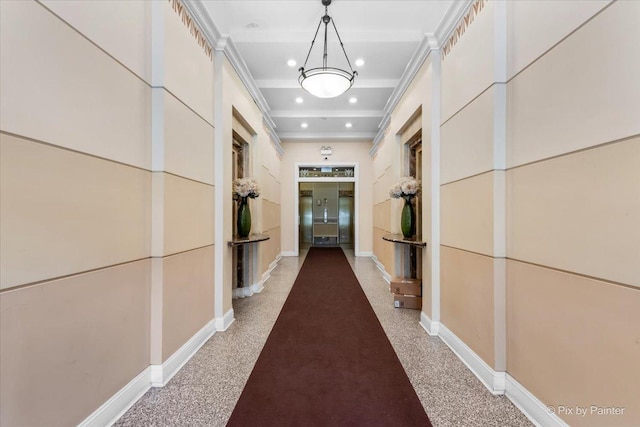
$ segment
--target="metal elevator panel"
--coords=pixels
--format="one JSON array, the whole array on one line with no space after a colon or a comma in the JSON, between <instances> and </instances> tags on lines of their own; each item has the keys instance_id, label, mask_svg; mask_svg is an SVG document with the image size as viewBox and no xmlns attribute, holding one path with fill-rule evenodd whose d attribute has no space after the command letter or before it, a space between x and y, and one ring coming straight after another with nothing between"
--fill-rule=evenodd
<instances>
[{"instance_id":1,"label":"metal elevator panel","mask_svg":"<svg viewBox=\"0 0 640 427\"><path fill-rule=\"evenodd\" d=\"M300 202L299 206L300 220L300 240L299 240L301 244L312 244L313 240L313 200L312 196L303 196L299 198Z\"/></svg>"}]
</instances>

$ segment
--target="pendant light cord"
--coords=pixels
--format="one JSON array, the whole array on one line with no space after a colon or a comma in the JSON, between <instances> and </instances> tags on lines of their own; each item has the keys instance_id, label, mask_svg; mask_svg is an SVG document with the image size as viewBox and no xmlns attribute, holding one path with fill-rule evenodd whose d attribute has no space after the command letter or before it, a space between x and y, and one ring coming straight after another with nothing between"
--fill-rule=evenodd
<instances>
[{"instance_id":1,"label":"pendant light cord","mask_svg":"<svg viewBox=\"0 0 640 427\"><path fill-rule=\"evenodd\" d=\"M352 74L354 77L358 75L357 71L354 71L349 59L338 31L333 18L329 17L328 12L328 6L325 6L325 15L321 17L309 50L307 56L303 65L299 70L303 74L314 45L321 25L324 21L325 26L324 37L323 60L323 68L326 69L327 67L328 51L327 53L328 29L328 23L331 22L334 29L343 52Z\"/></svg>"},{"instance_id":2,"label":"pendant light cord","mask_svg":"<svg viewBox=\"0 0 640 427\"><path fill-rule=\"evenodd\" d=\"M353 75L356 76L358 71L354 71L351 65L350 61L348 57L342 41L335 24L335 21L332 19L331 21L335 31L340 44L348 64L350 69L351 70Z\"/></svg>"}]
</instances>

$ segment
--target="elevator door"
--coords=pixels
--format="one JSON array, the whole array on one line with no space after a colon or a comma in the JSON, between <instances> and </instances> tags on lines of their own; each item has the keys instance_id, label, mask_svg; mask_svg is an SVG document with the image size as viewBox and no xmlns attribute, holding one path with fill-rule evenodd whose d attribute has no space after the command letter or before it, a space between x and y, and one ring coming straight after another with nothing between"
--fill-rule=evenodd
<instances>
[{"instance_id":1,"label":"elevator door","mask_svg":"<svg viewBox=\"0 0 640 427\"><path fill-rule=\"evenodd\" d=\"M348 247L352 247L354 240L354 183L339 183L338 215L339 233L339 244Z\"/></svg>"},{"instance_id":2,"label":"elevator door","mask_svg":"<svg viewBox=\"0 0 640 427\"><path fill-rule=\"evenodd\" d=\"M311 245L313 241L313 197L310 195L306 196L301 194L299 207L300 219L300 231L299 240L301 245Z\"/></svg>"}]
</instances>

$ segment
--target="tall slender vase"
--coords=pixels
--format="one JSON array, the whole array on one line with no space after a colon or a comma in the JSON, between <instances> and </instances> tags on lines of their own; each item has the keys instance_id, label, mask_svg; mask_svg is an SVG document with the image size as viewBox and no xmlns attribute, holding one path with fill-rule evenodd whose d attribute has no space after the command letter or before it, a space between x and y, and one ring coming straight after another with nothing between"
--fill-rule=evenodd
<instances>
[{"instance_id":1,"label":"tall slender vase","mask_svg":"<svg viewBox=\"0 0 640 427\"><path fill-rule=\"evenodd\" d=\"M415 213L413 205L411 201L411 197L406 196L408 197L404 197L405 203L402 210L401 221L401 227L402 233L405 238L412 238L415 234Z\"/></svg>"},{"instance_id":2,"label":"tall slender vase","mask_svg":"<svg viewBox=\"0 0 640 427\"><path fill-rule=\"evenodd\" d=\"M248 203L247 202L247 197L242 197L239 199L239 203L237 215L237 233L239 237L246 237L249 235L251 228L251 215Z\"/></svg>"}]
</instances>

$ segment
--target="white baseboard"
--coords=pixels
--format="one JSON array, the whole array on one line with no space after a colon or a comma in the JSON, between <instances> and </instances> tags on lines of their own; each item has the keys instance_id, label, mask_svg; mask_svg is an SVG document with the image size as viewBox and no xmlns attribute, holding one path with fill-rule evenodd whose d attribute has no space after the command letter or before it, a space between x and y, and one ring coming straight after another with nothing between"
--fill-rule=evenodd
<instances>
[{"instance_id":1,"label":"white baseboard","mask_svg":"<svg viewBox=\"0 0 640 427\"><path fill-rule=\"evenodd\" d=\"M354 254L356 255L354 256L359 257L373 257L373 252L369 251L361 251Z\"/></svg>"},{"instance_id":2,"label":"white baseboard","mask_svg":"<svg viewBox=\"0 0 640 427\"><path fill-rule=\"evenodd\" d=\"M235 321L233 309L229 309L222 317L219 317L215 318L215 329L218 331L226 331L231 324Z\"/></svg>"},{"instance_id":3,"label":"white baseboard","mask_svg":"<svg viewBox=\"0 0 640 427\"><path fill-rule=\"evenodd\" d=\"M514 404L517 407L538 427L568 427L570 426L554 413L550 412L547 406L538 399L512 377L506 374L506 395Z\"/></svg>"},{"instance_id":4,"label":"white baseboard","mask_svg":"<svg viewBox=\"0 0 640 427\"><path fill-rule=\"evenodd\" d=\"M495 395L501 395L505 393L506 372L496 372L488 365L469 347L443 324L440 323L438 329L438 335L463 362L480 380L491 393Z\"/></svg>"},{"instance_id":5,"label":"white baseboard","mask_svg":"<svg viewBox=\"0 0 640 427\"><path fill-rule=\"evenodd\" d=\"M150 379L151 371L150 367L149 366L120 390L83 421L79 425L79 427L98 427L111 426L141 397L150 389L151 385Z\"/></svg>"},{"instance_id":6,"label":"white baseboard","mask_svg":"<svg viewBox=\"0 0 640 427\"><path fill-rule=\"evenodd\" d=\"M382 275L385 281L390 284L391 278L390 274L386 272L384 265L380 263L376 256L372 254L371 258L377 267L382 273Z\"/></svg>"},{"instance_id":7,"label":"white baseboard","mask_svg":"<svg viewBox=\"0 0 640 427\"><path fill-rule=\"evenodd\" d=\"M299 254L294 251L284 251L280 254L284 257L294 257L299 256L297 255Z\"/></svg>"},{"instance_id":8,"label":"white baseboard","mask_svg":"<svg viewBox=\"0 0 640 427\"><path fill-rule=\"evenodd\" d=\"M430 336L438 336L440 323L433 321L423 312L421 311L420 324Z\"/></svg>"},{"instance_id":9,"label":"white baseboard","mask_svg":"<svg viewBox=\"0 0 640 427\"><path fill-rule=\"evenodd\" d=\"M278 255L275 260L270 263L268 269L263 273L260 283L253 286L260 285L254 289L254 292L257 293L261 292L264 288L264 283L266 283L271 276L271 272L276 268L279 262L282 258L282 255Z\"/></svg>"},{"instance_id":10,"label":"white baseboard","mask_svg":"<svg viewBox=\"0 0 640 427\"><path fill-rule=\"evenodd\" d=\"M555 414L549 411L548 407L506 372L496 372L488 365L470 348L452 332L441 323L432 321L425 313L421 313L420 324L430 336L439 336L468 368L474 373L493 395L506 395L536 427L568 427L568 424Z\"/></svg>"},{"instance_id":11,"label":"white baseboard","mask_svg":"<svg viewBox=\"0 0 640 427\"><path fill-rule=\"evenodd\" d=\"M154 387L164 387L167 383L201 347L209 338L215 334L216 330L216 321L212 320L200 330L188 341L161 365L151 365L151 385Z\"/></svg>"},{"instance_id":12,"label":"white baseboard","mask_svg":"<svg viewBox=\"0 0 640 427\"><path fill-rule=\"evenodd\" d=\"M225 328L217 329L218 319L212 320L200 330L176 352L161 365L150 365L102 405L88 417L80 423L78 427L98 427L111 426L152 387L162 387L171 379L217 330L225 330L233 321L233 310L229 310L219 323Z\"/></svg>"}]
</instances>

